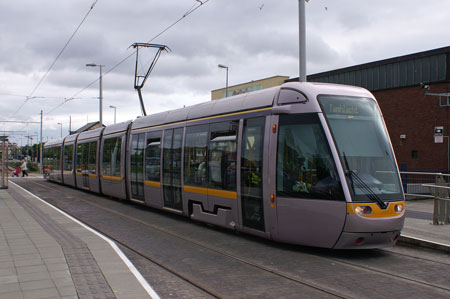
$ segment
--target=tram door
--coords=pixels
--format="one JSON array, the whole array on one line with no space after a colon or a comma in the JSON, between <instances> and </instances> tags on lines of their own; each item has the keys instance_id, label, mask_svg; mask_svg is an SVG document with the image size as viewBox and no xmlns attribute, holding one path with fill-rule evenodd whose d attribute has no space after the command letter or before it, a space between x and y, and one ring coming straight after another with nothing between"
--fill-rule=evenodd
<instances>
[{"instance_id":1,"label":"tram door","mask_svg":"<svg viewBox=\"0 0 450 299\"><path fill-rule=\"evenodd\" d=\"M163 157L163 189L164 207L180 211L182 210L181 187L181 168L182 162L181 158L182 150L182 144L183 128L177 129L164 130Z\"/></svg>"},{"instance_id":2,"label":"tram door","mask_svg":"<svg viewBox=\"0 0 450 299\"><path fill-rule=\"evenodd\" d=\"M145 137L145 133L141 133L132 135L131 143L130 160L131 191L132 199L137 200L143 202L144 200L144 155Z\"/></svg>"},{"instance_id":3,"label":"tram door","mask_svg":"<svg viewBox=\"0 0 450 299\"><path fill-rule=\"evenodd\" d=\"M265 117L244 120L241 159L241 196L242 218L243 226L261 231L265 230L264 220L263 197L263 163L264 137Z\"/></svg>"}]
</instances>

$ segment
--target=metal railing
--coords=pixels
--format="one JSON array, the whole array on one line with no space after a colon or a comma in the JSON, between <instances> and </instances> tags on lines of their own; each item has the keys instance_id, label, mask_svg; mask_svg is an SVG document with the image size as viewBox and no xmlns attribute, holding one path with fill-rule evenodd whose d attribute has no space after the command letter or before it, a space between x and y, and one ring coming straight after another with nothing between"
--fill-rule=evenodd
<instances>
[{"instance_id":1,"label":"metal railing","mask_svg":"<svg viewBox=\"0 0 450 299\"><path fill-rule=\"evenodd\" d=\"M404 190L407 199L427 198L431 198L434 200L433 219L433 224L437 225L440 224L450 224L450 199L449 195L450 189L450 175L439 173L415 172L400 172Z\"/></svg>"}]
</instances>

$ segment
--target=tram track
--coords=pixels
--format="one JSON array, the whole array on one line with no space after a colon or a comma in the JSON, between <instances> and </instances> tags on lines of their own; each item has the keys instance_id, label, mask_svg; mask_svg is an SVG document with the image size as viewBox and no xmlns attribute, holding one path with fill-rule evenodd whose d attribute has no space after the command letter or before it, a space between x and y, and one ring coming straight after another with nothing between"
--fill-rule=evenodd
<instances>
[{"instance_id":1,"label":"tram track","mask_svg":"<svg viewBox=\"0 0 450 299\"><path fill-rule=\"evenodd\" d=\"M191 238L131 216L127 214L85 199L76 198L85 203L136 223L136 224L143 225L161 233L198 247L202 250L207 250L223 257L251 267L259 271L263 271L272 275L315 290L320 292L326 296L331 296L341 298L349 298L354 296L346 292L338 291L330 287L326 287L315 282L310 279L302 279L297 276L288 274L278 270L274 267L267 266L250 259L234 254L230 251L223 250L213 245L209 245ZM305 253L332 263L338 263L359 271L363 270L383 276L387 279L396 279L408 283L419 285L428 288L437 288L444 292L450 292L450 288L430 283L426 281L405 275L382 269L378 269L361 263L349 261L342 258L336 257L331 254L322 254L308 253L308 248ZM162 263L139 249L131 246L93 223L89 223L74 213L66 210L66 212L86 224L99 231L122 246L139 256L160 267L206 294L212 297L221 298L221 294L211 290L206 286L198 283L193 279L174 269L169 265ZM66 193L55 188L51 188L46 185L33 181L34 184L52 191L64 194ZM411 258L437 264L437 262L430 259L425 259L408 256ZM400 255L402 258L406 256L388 251L379 250L386 253Z\"/></svg>"}]
</instances>

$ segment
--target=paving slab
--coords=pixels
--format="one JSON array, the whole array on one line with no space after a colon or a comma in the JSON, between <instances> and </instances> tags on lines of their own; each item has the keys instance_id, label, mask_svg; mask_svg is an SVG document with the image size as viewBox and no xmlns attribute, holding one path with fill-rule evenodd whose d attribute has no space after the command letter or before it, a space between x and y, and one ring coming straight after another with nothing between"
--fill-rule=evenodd
<instances>
[{"instance_id":1,"label":"paving slab","mask_svg":"<svg viewBox=\"0 0 450 299\"><path fill-rule=\"evenodd\" d=\"M8 189L0 190L0 299L7 298L30 298L34 299L43 298L152 298L140 279L138 279L115 249L102 237L66 216L47 204L41 201L19 187L11 183Z\"/></svg>"}]
</instances>

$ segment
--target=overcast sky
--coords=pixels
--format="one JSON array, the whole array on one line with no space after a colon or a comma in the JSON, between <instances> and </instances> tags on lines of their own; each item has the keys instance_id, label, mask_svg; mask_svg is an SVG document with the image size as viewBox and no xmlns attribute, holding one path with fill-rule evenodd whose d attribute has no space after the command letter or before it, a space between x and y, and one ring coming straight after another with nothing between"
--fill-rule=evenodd
<instances>
[{"instance_id":1,"label":"overcast sky","mask_svg":"<svg viewBox=\"0 0 450 299\"><path fill-rule=\"evenodd\" d=\"M276 75L298 77L298 0L210 0L157 38L152 40L158 34L201 3L195 0L98 0L93 8L65 50L45 78L45 74L59 53L96 0L18 0L0 2L0 120L40 121L40 110L44 111L44 140L59 138L61 122L64 136L68 133L70 116L73 130L98 119L98 68L86 68L87 63L105 64L103 83L103 120L106 125L113 124L113 110L110 105L117 106L117 122L133 119L141 114L138 96L133 87L135 59L134 49L128 47L135 42L150 42L167 45L172 51L163 53L143 89L147 114L178 108L210 100L211 91L225 86L225 70L218 68L218 64L229 65L229 86ZM450 0L421 1L417 0L311 0L306 5L307 47L307 73L311 74L442 47L450 46ZM0 130L11 136L11 140L21 145L28 144L25 136L38 134L40 125L0 123ZM141 72L145 71L155 53L142 50ZM131 56L112 71L110 69L129 56Z\"/></svg>"}]
</instances>

